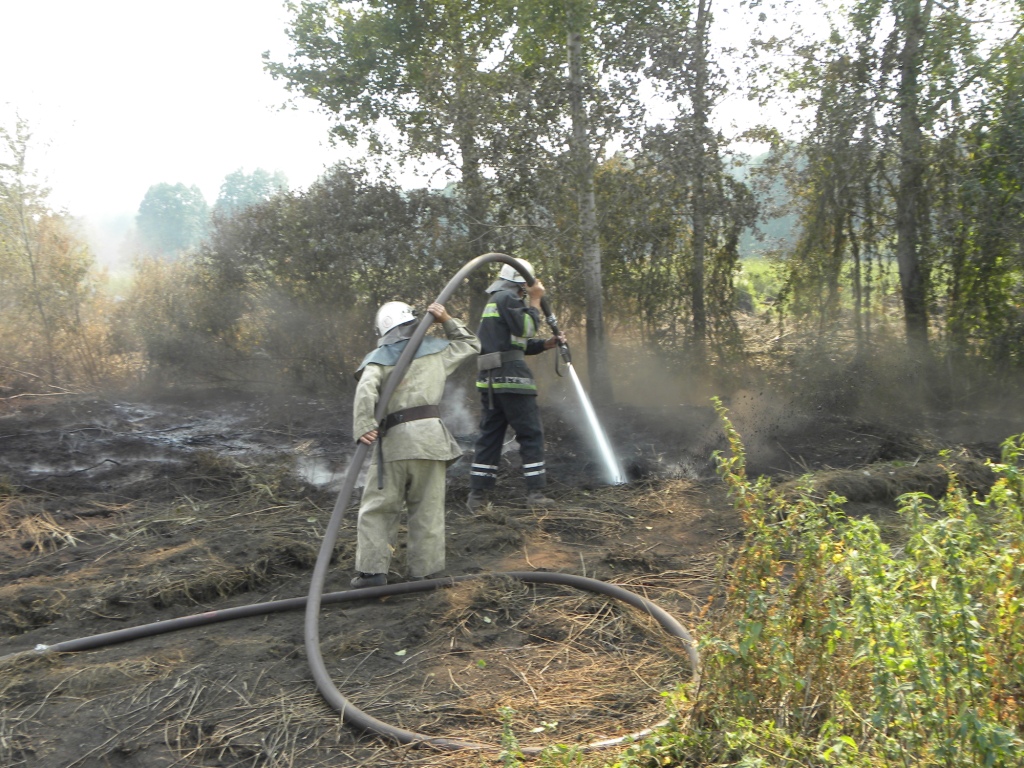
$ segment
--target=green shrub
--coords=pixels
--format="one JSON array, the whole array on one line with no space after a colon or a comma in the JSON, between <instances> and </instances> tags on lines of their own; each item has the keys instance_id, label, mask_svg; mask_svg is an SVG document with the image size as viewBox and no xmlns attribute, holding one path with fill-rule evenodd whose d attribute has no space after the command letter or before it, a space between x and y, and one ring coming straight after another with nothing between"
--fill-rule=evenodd
<instances>
[{"instance_id":1,"label":"green shrub","mask_svg":"<svg viewBox=\"0 0 1024 768\"><path fill-rule=\"evenodd\" d=\"M949 768L1024 766L1024 706L1024 518L1022 514L1024 435L1005 441L1002 463L992 465L999 479L985 499L969 497L954 480L942 500L915 493L900 498L900 511L908 530L902 548L884 543L873 520L846 518L840 497L815 498L808 484L795 501L774 493L766 481L746 478L744 448L720 403L715 402L730 442L731 455L718 455L719 469L746 524L746 539L730 566L724 604L702 633L703 679L688 719L626 750L613 766L945 766Z\"/></svg>"}]
</instances>

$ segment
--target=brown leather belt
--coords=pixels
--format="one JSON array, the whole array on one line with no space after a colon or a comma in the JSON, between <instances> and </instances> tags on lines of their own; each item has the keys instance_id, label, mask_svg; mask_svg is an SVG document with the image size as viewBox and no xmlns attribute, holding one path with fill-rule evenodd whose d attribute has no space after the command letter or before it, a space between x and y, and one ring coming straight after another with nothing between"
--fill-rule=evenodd
<instances>
[{"instance_id":1,"label":"brown leather belt","mask_svg":"<svg viewBox=\"0 0 1024 768\"><path fill-rule=\"evenodd\" d=\"M383 434L399 424L411 421L432 418L440 418L440 410L438 405L422 405L408 408L388 414L383 420L379 428L379 432Z\"/></svg>"},{"instance_id":2,"label":"brown leather belt","mask_svg":"<svg viewBox=\"0 0 1024 768\"><path fill-rule=\"evenodd\" d=\"M438 405L427 404L404 409L388 414L380 423L378 430L377 446L378 452L378 490L383 489L383 469L384 465L383 442L384 435L391 429L400 424L412 421L433 418L440 418L440 410Z\"/></svg>"}]
</instances>

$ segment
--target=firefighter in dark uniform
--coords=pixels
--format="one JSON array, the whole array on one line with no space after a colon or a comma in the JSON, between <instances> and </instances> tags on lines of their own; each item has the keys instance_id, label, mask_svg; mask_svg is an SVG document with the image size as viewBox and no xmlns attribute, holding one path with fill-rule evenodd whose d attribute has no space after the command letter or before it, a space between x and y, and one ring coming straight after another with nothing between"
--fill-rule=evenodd
<instances>
[{"instance_id":1,"label":"firefighter in dark uniform","mask_svg":"<svg viewBox=\"0 0 1024 768\"><path fill-rule=\"evenodd\" d=\"M498 279L488 287L489 300L483 311L477 335L481 344L476 385L481 397L480 433L476 441L467 506L474 513L492 501L506 430L511 425L519 444L523 476L529 505L546 507L555 504L544 492L546 482L543 429L537 404L537 385L525 360L525 356L539 354L564 342L564 337L535 338L541 326L540 304L546 289L539 279L530 287L515 267L505 264ZM520 260L532 274L532 266L524 260Z\"/></svg>"}]
</instances>

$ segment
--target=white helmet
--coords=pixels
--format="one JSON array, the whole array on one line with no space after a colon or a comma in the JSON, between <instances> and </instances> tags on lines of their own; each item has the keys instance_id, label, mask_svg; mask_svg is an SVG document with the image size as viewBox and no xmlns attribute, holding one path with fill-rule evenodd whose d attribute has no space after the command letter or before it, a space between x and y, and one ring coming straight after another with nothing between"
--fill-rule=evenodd
<instances>
[{"instance_id":1,"label":"white helmet","mask_svg":"<svg viewBox=\"0 0 1024 768\"><path fill-rule=\"evenodd\" d=\"M499 274L500 279L506 280L518 283L525 283L526 279L517 269L510 264L505 263ZM530 262L523 259L517 259L529 272L531 276L535 273Z\"/></svg>"},{"instance_id":2,"label":"white helmet","mask_svg":"<svg viewBox=\"0 0 1024 768\"><path fill-rule=\"evenodd\" d=\"M410 305L399 301L392 301L382 305L377 312L375 323L378 335L382 337L393 328L416 319L415 315Z\"/></svg>"}]
</instances>

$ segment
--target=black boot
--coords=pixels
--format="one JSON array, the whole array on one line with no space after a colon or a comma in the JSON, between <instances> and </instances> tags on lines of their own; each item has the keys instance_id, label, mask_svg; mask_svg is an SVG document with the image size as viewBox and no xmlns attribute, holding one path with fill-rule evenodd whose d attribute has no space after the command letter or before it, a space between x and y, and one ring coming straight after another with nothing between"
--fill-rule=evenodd
<instances>
[{"instance_id":1,"label":"black boot","mask_svg":"<svg viewBox=\"0 0 1024 768\"><path fill-rule=\"evenodd\" d=\"M372 574L357 572L356 576L351 581L351 586L358 589L361 588L385 586L387 583L387 576L383 573L372 573Z\"/></svg>"},{"instance_id":2,"label":"black boot","mask_svg":"<svg viewBox=\"0 0 1024 768\"><path fill-rule=\"evenodd\" d=\"M483 511L484 507L492 503L491 494L483 489L472 489L467 498L467 507L471 513L478 514Z\"/></svg>"},{"instance_id":3,"label":"black boot","mask_svg":"<svg viewBox=\"0 0 1024 768\"><path fill-rule=\"evenodd\" d=\"M533 507L542 507L547 508L555 506L556 502L544 494L542 490L534 490L528 492L526 498L527 504Z\"/></svg>"}]
</instances>

